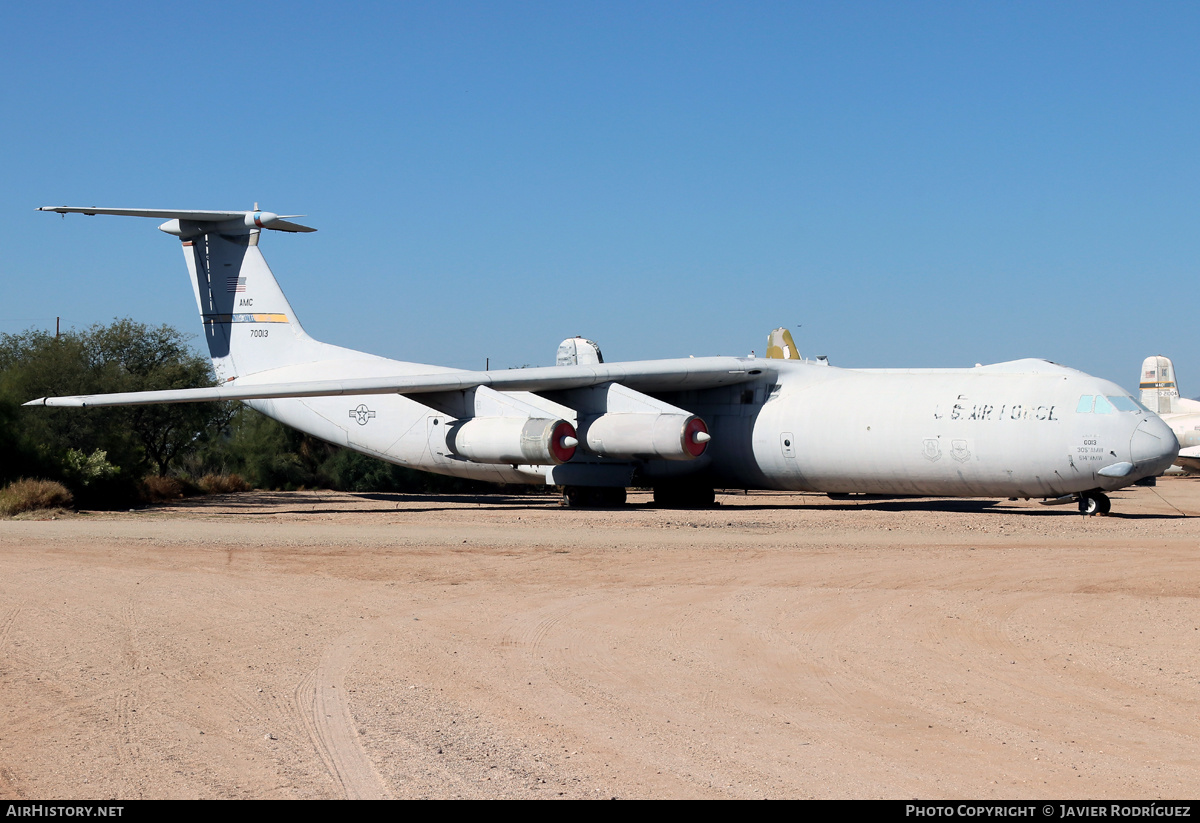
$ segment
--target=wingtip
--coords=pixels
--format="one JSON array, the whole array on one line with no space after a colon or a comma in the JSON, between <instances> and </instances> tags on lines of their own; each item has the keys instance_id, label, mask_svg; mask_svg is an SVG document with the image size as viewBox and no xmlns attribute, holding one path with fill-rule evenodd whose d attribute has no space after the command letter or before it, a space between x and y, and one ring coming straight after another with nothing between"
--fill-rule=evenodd
<instances>
[{"instance_id":1,"label":"wingtip","mask_svg":"<svg viewBox=\"0 0 1200 823\"><path fill-rule=\"evenodd\" d=\"M41 397L27 402L22 404L24 406L33 406L46 405L47 397Z\"/></svg>"}]
</instances>

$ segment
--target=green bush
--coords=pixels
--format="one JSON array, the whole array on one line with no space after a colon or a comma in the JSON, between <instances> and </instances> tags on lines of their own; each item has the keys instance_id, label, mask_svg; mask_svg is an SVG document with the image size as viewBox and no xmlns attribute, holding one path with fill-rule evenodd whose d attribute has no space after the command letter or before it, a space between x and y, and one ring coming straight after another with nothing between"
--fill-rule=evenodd
<instances>
[{"instance_id":1,"label":"green bush","mask_svg":"<svg viewBox=\"0 0 1200 823\"><path fill-rule=\"evenodd\" d=\"M105 450L96 449L90 454L86 454L80 450L72 448L67 450L60 461L64 477L74 486L90 486L110 481L120 474L120 469L109 462Z\"/></svg>"}]
</instances>

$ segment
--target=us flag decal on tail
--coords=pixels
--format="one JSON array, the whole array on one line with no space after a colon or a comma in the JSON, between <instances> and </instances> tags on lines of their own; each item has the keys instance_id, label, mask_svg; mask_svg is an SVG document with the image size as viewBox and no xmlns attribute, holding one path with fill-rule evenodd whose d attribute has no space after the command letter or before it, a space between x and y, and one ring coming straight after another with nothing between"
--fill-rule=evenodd
<instances>
[{"instance_id":1,"label":"us flag decal on tail","mask_svg":"<svg viewBox=\"0 0 1200 823\"><path fill-rule=\"evenodd\" d=\"M238 293L245 292L246 282L246 277L242 276L236 276L232 275L227 278L227 292L232 293Z\"/></svg>"}]
</instances>

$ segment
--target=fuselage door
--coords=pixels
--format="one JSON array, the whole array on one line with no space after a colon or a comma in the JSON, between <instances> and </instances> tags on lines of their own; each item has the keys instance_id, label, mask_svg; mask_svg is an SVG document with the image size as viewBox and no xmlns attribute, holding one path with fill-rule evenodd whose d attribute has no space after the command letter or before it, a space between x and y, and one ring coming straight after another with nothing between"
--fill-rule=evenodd
<instances>
[{"instance_id":1,"label":"fuselage door","mask_svg":"<svg viewBox=\"0 0 1200 823\"><path fill-rule=\"evenodd\" d=\"M435 465L442 465L450 461L448 455L449 450L446 443L446 425L447 419L444 414L427 415L427 440L429 452Z\"/></svg>"},{"instance_id":2,"label":"fuselage door","mask_svg":"<svg viewBox=\"0 0 1200 823\"><path fill-rule=\"evenodd\" d=\"M780 441L782 452L785 458L789 458L794 459L796 455L795 448L795 441L792 432L783 432L780 436Z\"/></svg>"}]
</instances>

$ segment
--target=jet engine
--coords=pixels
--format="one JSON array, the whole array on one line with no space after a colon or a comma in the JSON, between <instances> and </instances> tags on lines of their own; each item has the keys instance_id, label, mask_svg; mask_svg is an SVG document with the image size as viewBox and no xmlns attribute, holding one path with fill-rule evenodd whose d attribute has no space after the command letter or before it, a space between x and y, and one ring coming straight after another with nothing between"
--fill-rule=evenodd
<instances>
[{"instance_id":1,"label":"jet engine","mask_svg":"<svg viewBox=\"0 0 1200 823\"><path fill-rule=\"evenodd\" d=\"M587 425L583 435L587 450L602 456L618 458L658 458L672 460L691 460L703 454L711 437L702 418L689 414L608 413L597 417Z\"/></svg>"},{"instance_id":2,"label":"jet engine","mask_svg":"<svg viewBox=\"0 0 1200 823\"><path fill-rule=\"evenodd\" d=\"M475 417L453 424L447 433L446 444L453 453L465 459L480 463L501 464L556 465L567 462L574 456L578 442L574 427L566 420L517 417Z\"/></svg>"}]
</instances>

